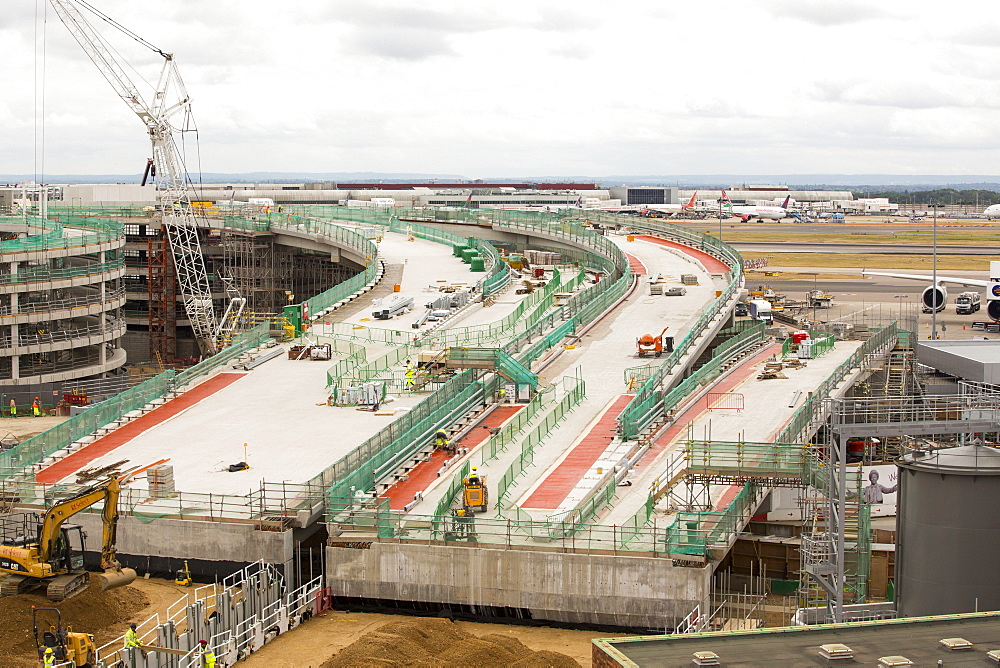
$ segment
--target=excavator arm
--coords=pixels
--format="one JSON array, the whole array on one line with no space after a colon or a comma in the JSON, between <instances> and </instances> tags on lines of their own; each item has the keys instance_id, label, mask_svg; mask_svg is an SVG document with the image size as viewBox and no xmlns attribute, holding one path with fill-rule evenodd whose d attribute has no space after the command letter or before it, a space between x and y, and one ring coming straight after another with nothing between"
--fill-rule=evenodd
<instances>
[{"instance_id":1,"label":"excavator arm","mask_svg":"<svg viewBox=\"0 0 1000 668\"><path fill-rule=\"evenodd\" d=\"M103 515L105 544L107 544L109 533L113 544L117 514L117 503L120 490L120 483L116 477L104 483L93 486L50 507L44 514L38 537L39 559L48 562L53 558L63 523L76 514L103 500L106 504ZM104 559L104 546L102 546L102 563Z\"/></svg>"},{"instance_id":2,"label":"excavator arm","mask_svg":"<svg viewBox=\"0 0 1000 668\"><path fill-rule=\"evenodd\" d=\"M118 516L118 503L121 487L121 480L113 476L105 482L91 487L76 495L54 505L47 510L43 518L38 537L39 559L48 563L53 558L63 523L76 514L103 500L102 525L101 567L105 571L101 577L103 589L125 585L135 580L135 572L131 569L122 569L116 557L116 539Z\"/></svg>"}]
</instances>

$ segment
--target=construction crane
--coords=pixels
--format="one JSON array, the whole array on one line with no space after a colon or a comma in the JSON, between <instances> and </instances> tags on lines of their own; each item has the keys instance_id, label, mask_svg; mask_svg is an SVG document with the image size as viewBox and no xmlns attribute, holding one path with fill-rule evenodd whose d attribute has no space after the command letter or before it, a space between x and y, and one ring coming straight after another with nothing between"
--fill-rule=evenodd
<instances>
[{"instance_id":1,"label":"construction crane","mask_svg":"<svg viewBox=\"0 0 1000 668\"><path fill-rule=\"evenodd\" d=\"M164 62L156 89L149 101L144 98L108 47L71 0L48 0L60 19L119 96L144 123L151 141L153 155L152 162L147 164L147 173L158 169L162 188L160 194L163 227L166 232L186 313L202 355L213 355L217 350L216 337L219 330L193 210L187 188L186 170L176 144L170 119L179 113L190 114L190 99L172 54L166 53L127 30L111 19L86 6L111 25L163 57Z\"/></svg>"},{"instance_id":2,"label":"construction crane","mask_svg":"<svg viewBox=\"0 0 1000 668\"><path fill-rule=\"evenodd\" d=\"M136 578L136 572L129 568L122 568L116 557L117 508L122 482L125 478L113 477L54 504L40 517L33 513L5 516L0 521L0 572L9 574L0 583L0 596L20 594L41 586L47 586L46 594L50 601L59 602L83 591L89 583L89 574L84 567L85 534L80 526L65 524L68 519L100 501L105 502L102 513L103 535L101 551L101 567L105 572L99 576L102 591L131 584Z\"/></svg>"}]
</instances>

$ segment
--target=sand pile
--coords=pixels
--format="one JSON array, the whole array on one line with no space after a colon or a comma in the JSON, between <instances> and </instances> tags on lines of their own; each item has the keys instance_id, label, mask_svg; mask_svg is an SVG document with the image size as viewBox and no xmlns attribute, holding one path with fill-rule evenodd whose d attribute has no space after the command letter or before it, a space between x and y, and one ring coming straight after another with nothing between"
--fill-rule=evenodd
<instances>
[{"instance_id":1,"label":"sand pile","mask_svg":"<svg viewBox=\"0 0 1000 668\"><path fill-rule=\"evenodd\" d=\"M460 629L451 620L432 618L410 621L390 622L363 636L323 664L321 668L375 668L399 666L415 667L476 668L504 668L510 666L541 668L574 668L580 665L570 657L550 651L532 651L515 638L494 634L478 637Z\"/></svg>"},{"instance_id":2,"label":"sand pile","mask_svg":"<svg viewBox=\"0 0 1000 668\"><path fill-rule=\"evenodd\" d=\"M32 593L0 598L0 657L0 666L36 665L35 648L32 632L31 605L41 608L58 608L62 614L62 624L77 632L92 633L98 646L105 644L124 632L130 619L146 608L149 602L147 596L137 589L128 586L102 592L99 583L93 578L90 587L85 591L65 601L53 603L44 596L44 588ZM56 614L52 612L43 612L39 614L39 630L56 624Z\"/></svg>"}]
</instances>

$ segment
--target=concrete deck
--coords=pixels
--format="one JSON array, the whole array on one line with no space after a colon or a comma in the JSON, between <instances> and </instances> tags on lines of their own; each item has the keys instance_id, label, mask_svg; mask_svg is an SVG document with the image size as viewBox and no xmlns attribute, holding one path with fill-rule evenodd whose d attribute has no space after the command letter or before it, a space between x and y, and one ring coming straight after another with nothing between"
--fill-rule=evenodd
<instances>
[{"instance_id":1,"label":"concrete deck","mask_svg":"<svg viewBox=\"0 0 1000 668\"><path fill-rule=\"evenodd\" d=\"M186 492L242 495L258 488L261 482L305 483L394 419L346 407L327 406L326 371L335 361L290 360L281 355L245 374L212 377L160 408L43 471L38 479L45 482L75 482L75 473L82 468L107 465L126 458L129 467L145 465L168 457L174 469L175 488ZM452 255L450 246L423 240L407 242L404 235L387 234L379 247L385 258L404 263L401 294L414 296L419 308L426 299L425 288L442 280L452 284L474 282L481 277ZM423 393L402 396L382 407L403 411L426 397ZM410 332L411 317L369 323ZM384 352L389 346L362 342L369 350L369 361ZM353 314L347 321L368 325L370 308ZM504 307L479 310L497 320L510 311ZM230 474L228 465L246 460L251 469ZM230 378L223 388L215 378ZM145 483L140 480L131 485L142 487ZM517 300L508 300L512 309ZM321 324L314 331L324 332Z\"/></svg>"}]
</instances>

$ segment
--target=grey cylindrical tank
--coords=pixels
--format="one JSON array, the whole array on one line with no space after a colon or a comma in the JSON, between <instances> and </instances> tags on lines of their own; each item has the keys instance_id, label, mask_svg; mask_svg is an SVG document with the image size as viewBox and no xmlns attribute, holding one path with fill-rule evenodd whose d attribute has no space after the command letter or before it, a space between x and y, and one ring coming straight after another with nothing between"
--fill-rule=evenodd
<instances>
[{"instance_id":1,"label":"grey cylindrical tank","mask_svg":"<svg viewBox=\"0 0 1000 668\"><path fill-rule=\"evenodd\" d=\"M979 444L931 451L927 453L908 453L899 460L899 490L897 523L896 596L899 615L908 617L992 610L1000 610L1000 569L996 566L1000 551L1000 451Z\"/></svg>"}]
</instances>

